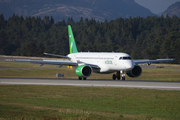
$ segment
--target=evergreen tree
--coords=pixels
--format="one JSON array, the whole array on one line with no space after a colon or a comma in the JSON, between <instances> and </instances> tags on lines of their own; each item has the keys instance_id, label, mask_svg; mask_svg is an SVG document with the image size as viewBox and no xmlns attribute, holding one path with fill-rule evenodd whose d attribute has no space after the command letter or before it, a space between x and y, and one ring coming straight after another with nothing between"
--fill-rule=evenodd
<instances>
[{"instance_id":1,"label":"evergreen tree","mask_svg":"<svg viewBox=\"0 0 180 120\"><path fill-rule=\"evenodd\" d=\"M69 53L68 34L67 25L72 25L73 31L76 41L77 47L79 51L110 52L112 51L117 52L125 52L131 55L135 59L144 59L151 58L149 59L164 58L176 58L175 64L180 62L180 18L174 15L171 19L168 15L165 19L163 16L159 17L156 16L143 18L139 17L132 17L124 19L120 18L111 21L97 22L94 18L90 19L81 17L80 21L74 22L73 18L71 17L68 18L66 24L65 20L54 23L53 17L46 16L42 19L39 17L26 17L24 20L23 16L18 16L14 14L7 20L4 19L4 15L2 13L0 16L0 54L13 55L36 56L42 56L44 52L48 52L57 54L61 54L65 55Z\"/></svg>"}]
</instances>

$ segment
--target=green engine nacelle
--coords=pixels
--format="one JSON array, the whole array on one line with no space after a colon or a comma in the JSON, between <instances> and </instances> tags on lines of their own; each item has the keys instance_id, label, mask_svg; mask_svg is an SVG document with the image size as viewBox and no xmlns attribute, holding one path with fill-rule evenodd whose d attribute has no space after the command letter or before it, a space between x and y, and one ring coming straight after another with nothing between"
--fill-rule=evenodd
<instances>
[{"instance_id":1,"label":"green engine nacelle","mask_svg":"<svg viewBox=\"0 0 180 120\"><path fill-rule=\"evenodd\" d=\"M79 66L77 67L75 73L76 71L76 75L82 78L84 78L89 77L92 73L92 68L90 66L84 65Z\"/></svg>"},{"instance_id":2,"label":"green engine nacelle","mask_svg":"<svg viewBox=\"0 0 180 120\"><path fill-rule=\"evenodd\" d=\"M135 65L133 69L131 70L126 72L126 74L130 77L139 77L141 75L142 71L141 67L139 65Z\"/></svg>"}]
</instances>

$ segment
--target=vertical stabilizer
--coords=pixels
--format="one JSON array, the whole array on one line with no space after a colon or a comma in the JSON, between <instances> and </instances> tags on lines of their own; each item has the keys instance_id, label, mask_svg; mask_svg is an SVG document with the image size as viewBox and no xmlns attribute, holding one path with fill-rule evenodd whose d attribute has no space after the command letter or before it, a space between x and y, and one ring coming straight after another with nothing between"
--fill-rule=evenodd
<instances>
[{"instance_id":1,"label":"vertical stabilizer","mask_svg":"<svg viewBox=\"0 0 180 120\"><path fill-rule=\"evenodd\" d=\"M78 52L75 41L72 30L70 25L68 25L68 29L69 39L69 45L70 53L78 53Z\"/></svg>"}]
</instances>

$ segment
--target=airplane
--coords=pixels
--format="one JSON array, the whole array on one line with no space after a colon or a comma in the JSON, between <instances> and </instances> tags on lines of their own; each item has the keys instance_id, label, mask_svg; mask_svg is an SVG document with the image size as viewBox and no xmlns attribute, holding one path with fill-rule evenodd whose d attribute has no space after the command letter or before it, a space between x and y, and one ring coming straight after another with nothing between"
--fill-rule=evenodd
<instances>
[{"instance_id":1,"label":"airplane","mask_svg":"<svg viewBox=\"0 0 180 120\"><path fill-rule=\"evenodd\" d=\"M43 53L46 55L57 56L55 57L66 58L70 60L68 61L56 61L48 60L44 61L26 60L13 60L16 62L24 62L37 63L41 65L39 66L46 64L58 65L60 66L64 65L69 66L73 66L76 68L75 71L76 75L77 75L79 80L85 80L93 74L91 73L107 74L116 72L116 74L113 74L112 79L115 80L125 80L125 74L126 74L130 77L138 77L141 75L142 71L141 67L137 64L147 63L149 65L152 63L165 62L169 61L173 61L175 59L163 59L151 60L147 59L135 60L132 59L131 56L126 53L118 52L119 53L113 52L78 52L75 41L71 26L69 25L68 25L69 45L70 54L66 56L48 53Z\"/></svg>"}]
</instances>

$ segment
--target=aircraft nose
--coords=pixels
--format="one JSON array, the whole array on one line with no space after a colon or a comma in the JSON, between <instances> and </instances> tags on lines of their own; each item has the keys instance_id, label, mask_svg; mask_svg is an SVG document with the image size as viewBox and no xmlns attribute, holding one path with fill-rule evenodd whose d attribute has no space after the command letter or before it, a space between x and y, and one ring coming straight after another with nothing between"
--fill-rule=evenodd
<instances>
[{"instance_id":1,"label":"aircraft nose","mask_svg":"<svg viewBox=\"0 0 180 120\"><path fill-rule=\"evenodd\" d=\"M133 61L129 61L126 65L126 69L133 69L134 68L134 64Z\"/></svg>"}]
</instances>

